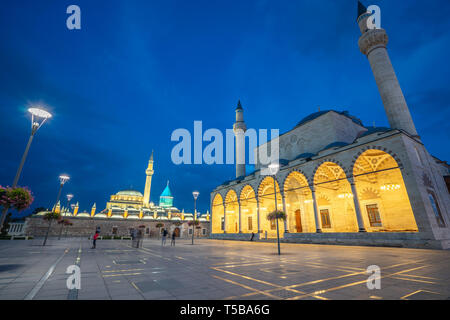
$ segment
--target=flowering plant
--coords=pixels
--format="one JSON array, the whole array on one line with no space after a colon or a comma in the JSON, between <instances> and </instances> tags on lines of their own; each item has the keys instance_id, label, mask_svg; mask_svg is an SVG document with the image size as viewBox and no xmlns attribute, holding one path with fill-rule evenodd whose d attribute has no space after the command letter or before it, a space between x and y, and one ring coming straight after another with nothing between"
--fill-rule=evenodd
<instances>
[{"instance_id":1,"label":"flowering plant","mask_svg":"<svg viewBox=\"0 0 450 320\"><path fill-rule=\"evenodd\" d=\"M61 218L59 217L61 217L59 213L52 211L45 213L45 214L43 218L48 221L51 222L53 220L57 220Z\"/></svg>"},{"instance_id":2,"label":"flowering plant","mask_svg":"<svg viewBox=\"0 0 450 320\"><path fill-rule=\"evenodd\" d=\"M267 219L270 221L278 219L282 220L286 220L286 216L287 217L285 212L278 210L272 212L267 215Z\"/></svg>"},{"instance_id":3,"label":"flowering plant","mask_svg":"<svg viewBox=\"0 0 450 320\"><path fill-rule=\"evenodd\" d=\"M193 220L187 222L188 226L192 226L194 224L196 226L198 226L200 222L197 220L191 221Z\"/></svg>"},{"instance_id":4,"label":"flowering plant","mask_svg":"<svg viewBox=\"0 0 450 320\"><path fill-rule=\"evenodd\" d=\"M5 208L13 208L19 211L26 209L31 205L34 199L30 190L26 187L18 187L14 188L10 187L4 187L0 186L0 205Z\"/></svg>"}]
</instances>

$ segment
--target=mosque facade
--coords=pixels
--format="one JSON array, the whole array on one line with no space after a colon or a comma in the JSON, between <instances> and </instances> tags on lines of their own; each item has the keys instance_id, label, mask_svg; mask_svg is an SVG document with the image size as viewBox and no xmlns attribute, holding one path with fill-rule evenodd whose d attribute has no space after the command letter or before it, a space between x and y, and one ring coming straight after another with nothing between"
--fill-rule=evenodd
<instances>
[{"instance_id":1,"label":"mosque facade","mask_svg":"<svg viewBox=\"0 0 450 320\"><path fill-rule=\"evenodd\" d=\"M305 117L291 130L277 137L279 148L279 169L275 175L263 174L264 165L257 162L254 173L245 174L245 165L236 164L236 178L216 187L211 194L212 232L211 237L221 239L248 239L253 232L258 239L275 238L277 234L276 223L267 219L267 214L277 210L286 213L286 221L280 220L280 237L286 242L333 244L374 245L450 249L450 198L447 183L450 175L449 164L430 155L417 132L408 107L387 52L388 37L384 29L368 29L367 20L371 14L359 3L357 22L362 33L358 43L361 52L368 58L379 90L390 127L367 127L356 117L344 111L334 110L322 110ZM236 136L244 134L246 129L242 106L238 102L234 127ZM255 156L260 150L267 151L268 143L255 148ZM236 147L236 159L239 151Z\"/></svg>"},{"instance_id":2,"label":"mosque facade","mask_svg":"<svg viewBox=\"0 0 450 320\"><path fill-rule=\"evenodd\" d=\"M153 151L146 170L146 180L144 194L136 190L122 190L111 196L104 210L97 212L96 204L94 203L89 212L85 211L79 213L79 205L78 201L72 208L61 207L60 202L52 209L71 222L72 226L66 228L69 236L88 236L95 232L96 228L100 228L102 235L115 236L130 236L131 229L144 228L146 235L151 236L158 235L164 227L170 232L174 232L180 237L192 237L192 227L188 225L194 220L194 214L180 210L174 206L174 199L168 183L159 198L159 204L150 201L151 183L154 172ZM47 210L27 218L26 234L32 236L42 236L47 232L48 222L42 219ZM206 213L195 212L195 220L199 220L199 225L194 227L194 235L204 238L210 234L210 215L208 210ZM50 231L50 235L59 235L62 227L55 223Z\"/></svg>"}]
</instances>

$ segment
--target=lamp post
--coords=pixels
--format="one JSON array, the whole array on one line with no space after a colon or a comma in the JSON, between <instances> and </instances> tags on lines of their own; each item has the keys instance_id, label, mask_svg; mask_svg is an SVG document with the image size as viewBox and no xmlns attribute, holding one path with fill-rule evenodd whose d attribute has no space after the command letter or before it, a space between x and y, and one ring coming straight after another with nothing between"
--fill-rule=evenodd
<instances>
[{"instance_id":1,"label":"lamp post","mask_svg":"<svg viewBox=\"0 0 450 320\"><path fill-rule=\"evenodd\" d=\"M26 147L19 166L14 179L13 183L12 188L16 188L18 182L20 177L23 166L27 157L28 152L34 136L38 129L44 124L47 119L51 118L52 115L48 112L42 109L38 108L29 108L28 111L31 115L31 133ZM7 206L3 209L0 226L0 230L2 229L8 208Z\"/></svg>"},{"instance_id":2,"label":"lamp post","mask_svg":"<svg viewBox=\"0 0 450 320\"><path fill-rule=\"evenodd\" d=\"M56 207L59 201L61 193L63 186L70 178L68 175L63 174L59 176L60 186L56 201L55 205L52 211L53 213L56 212ZM44 247L45 245L47 240L51 225L52 221L52 219L49 220L49 225L47 231L43 244Z\"/></svg>"},{"instance_id":3,"label":"lamp post","mask_svg":"<svg viewBox=\"0 0 450 320\"><path fill-rule=\"evenodd\" d=\"M195 229L196 211L196 201L199 195L199 192L197 191L192 192L194 199L194 210L192 226L192 246L194 243L194 233Z\"/></svg>"},{"instance_id":4,"label":"lamp post","mask_svg":"<svg viewBox=\"0 0 450 320\"><path fill-rule=\"evenodd\" d=\"M73 194L68 194L66 195L67 201L67 211L68 209L70 214L70 202L73 197ZM65 222L64 218L59 221L61 224L60 234L59 235L58 240L60 240L64 226Z\"/></svg>"},{"instance_id":5,"label":"lamp post","mask_svg":"<svg viewBox=\"0 0 450 320\"><path fill-rule=\"evenodd\" d=\"M75 196L72 194L68 194L66 195L67 201L67 207L69 210L70 213L70 207L71 209L70 203L71 199Z\"/></svg>"},{"instance_id":6,"label":"lamp post","mask_svg":"<svg viewBox=\"0 0 450 320\"><path fill-rule=\"evenodd\" d=\"M60 186L59 190L55 204L54 210L56 210L56 207L59 201L62 189L64 185L70 178L68 175L63 174L59 176Z\"/></svg>"},{"instance_id":7,"label":"lamp post","mask_svg":"<svg viewBox=\"0 0 450 320\"><path fill-rule=\"evenodd\" d=\"M279 230L279 226L277 214L278 209L277 206L276 186L276 182L275 178L279 168L279 164L277 163L273 163L269 165L269 170L272 175L273 179L274 194L275 204L275 215L277 234L277 239L278 251L278 255L280 255L280 245Z\"/></svg>"}]
</instances>

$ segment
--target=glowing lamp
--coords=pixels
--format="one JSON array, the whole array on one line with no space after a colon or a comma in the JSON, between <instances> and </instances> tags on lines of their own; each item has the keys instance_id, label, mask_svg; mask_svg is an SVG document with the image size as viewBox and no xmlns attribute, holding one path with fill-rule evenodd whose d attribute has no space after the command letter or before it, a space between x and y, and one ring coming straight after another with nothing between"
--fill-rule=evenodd
<instances>
[{"instance_id":1,"label":"glowing lamp","mask_svg":"<svg viewBox=\"0 0 450 320\"><path fill-rule=\"evenodd\" d=\"M402 187L398 184L385 184L387 185L382 185L380 188L381 190L386 191L392 191L400 189Z\"/></svg>"},{"instance_id":2,"label":"glowing lamp","mask_svg":"<svg viewBox=\"0 0 450 320\"><path fill-rule=\"evenodd\" d=\"M278 172L280 166L279 163L271 163L268 167L271 174L274 175Z\"/></svg>"},{"instance_id":3,"label":"glowing lamp","mask_svg":"<svg viewBox=\"0 0 450 320\"><path fill-rule=\"evenodd\" d=\"M198 198L199 194L199 192L197 191L195 191L192 193L195 200Z\"/></svg>"},{"instance_id":4,"label":"glowing lamp","mask_svg":"<svg viewBox=\"0 0 450 320\"><path fill-rule=\"evenodd\" d=\"M59 176L60 183L63 185L71 178L67 175L63 174Z\"/></svg>"}]
</instances>

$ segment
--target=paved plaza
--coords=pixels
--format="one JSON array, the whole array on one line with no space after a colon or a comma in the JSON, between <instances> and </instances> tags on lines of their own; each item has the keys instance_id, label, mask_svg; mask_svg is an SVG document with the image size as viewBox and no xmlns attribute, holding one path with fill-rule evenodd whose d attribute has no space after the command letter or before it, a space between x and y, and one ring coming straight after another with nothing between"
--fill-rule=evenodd
<instances>
[{"instance_id":1,"label":"paved plaza","mask_svg":"<svg viewBox=\"0 0 450 320\"><path fill-rule=\"evenodd\" d=\"M276 243L226 241L201 239L193 247L188 240L179 240L175 247L170 247L169 240L164 248L158 240L145 240L142 249L131 248L131 240L98 240L97 249L91 249L91 243L86 239L73 238L60 240L50 239L47 246L41 247L41 239L5 241L0 241L0 299L63 299L129 299L133 300L152 299L208 300L215 299L323 299L450 299L450 251L426 250L397 248L337 246L298 244L281 244L282 256L276 255ZM374 264L381 268L381 289L368 290L366 268ZM79 264L81 272L81 288L69 290L66 283L69 276L66 272L67 266Z\"/></svg>"}]
</instances>

